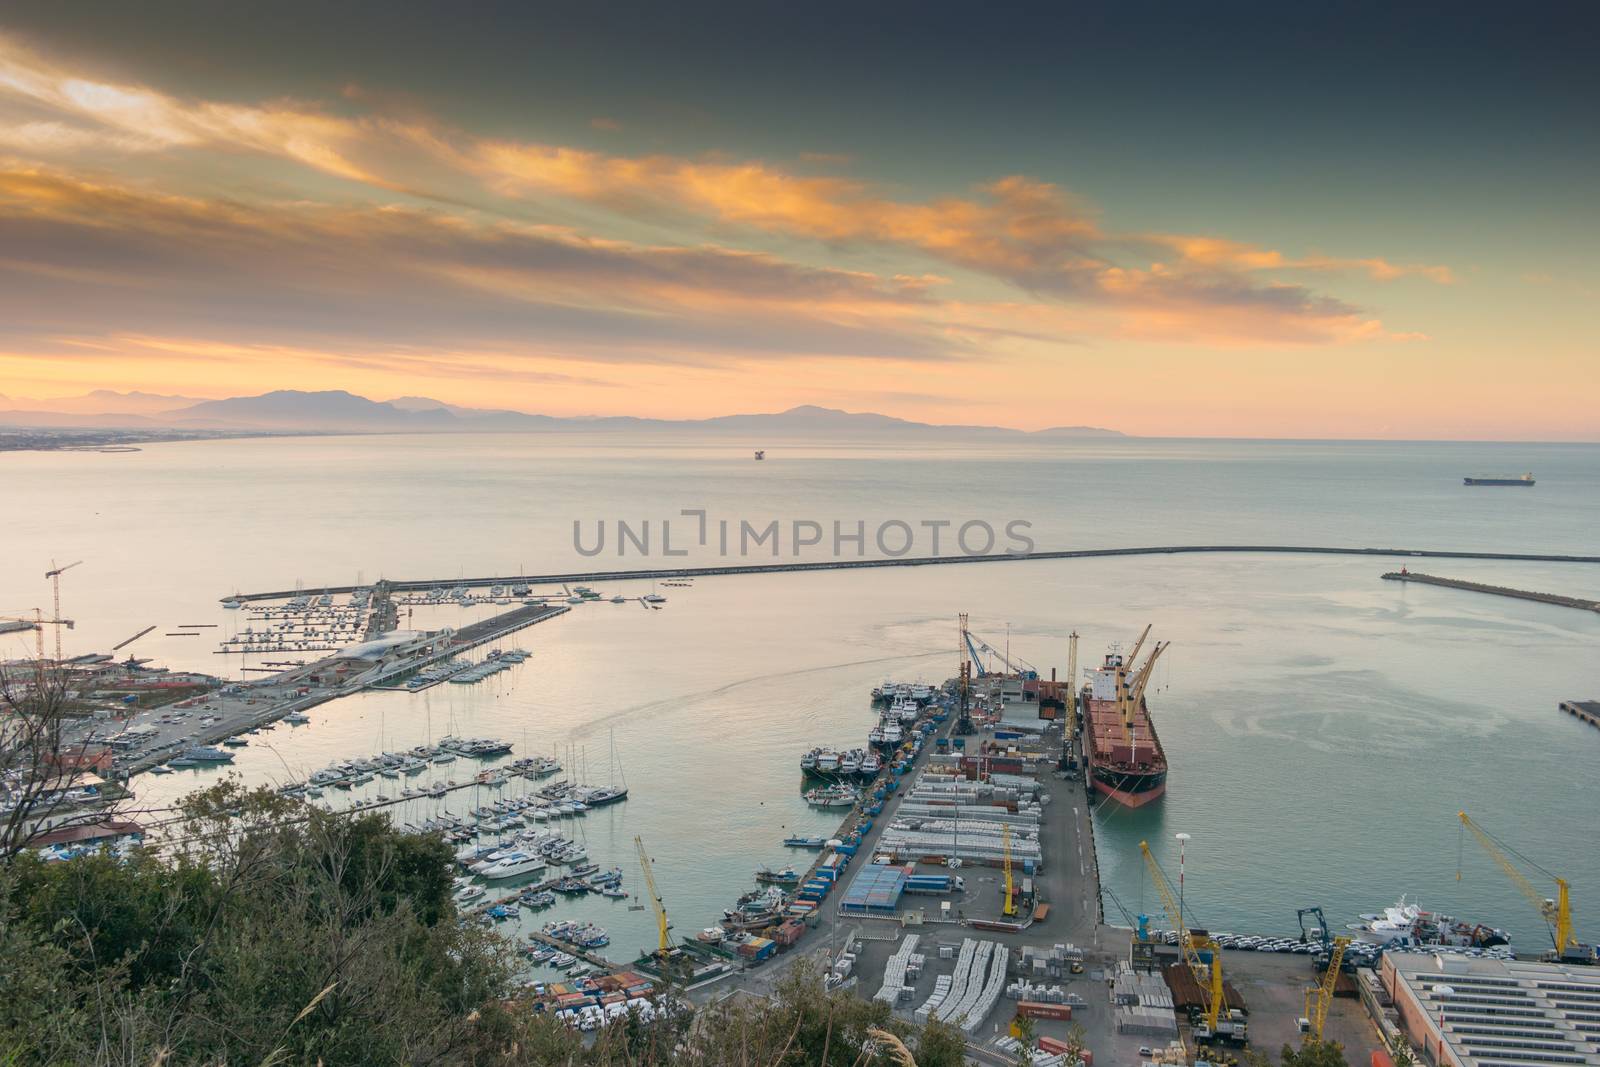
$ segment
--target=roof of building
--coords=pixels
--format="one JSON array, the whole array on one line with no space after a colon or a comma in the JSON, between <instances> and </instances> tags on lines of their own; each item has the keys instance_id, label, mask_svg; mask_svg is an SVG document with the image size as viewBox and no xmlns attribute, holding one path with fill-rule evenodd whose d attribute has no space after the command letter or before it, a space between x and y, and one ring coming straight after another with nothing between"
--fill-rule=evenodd
<instances>
[{"instance_id":1,"label":"roof of building","mask_svg":"<svg viewBox=\"0 0 1600 1067\"><path fill-rule=\"evenodd\" d=\"M397 630L382 637L349 646L341 650L338 654L340 658L370 660L379 658L390 650L432 636L427 631Z\"/></svg>"},{"instance_id":2,"label":"roof of building","mask_svg":"<svg viewBox=\"0 0 1600 1067\"><path fill-rule=\"evenodd\" d=\"M906 885L908 874L907 868L895 865L871 864L865 867L853 878L841 902L841 909L850 910L892 911L897 905Z\"/></svg>"},{"instance_id":3,"label":"roof of building","mask_svg":"<svg viewBox=\"0 0 1600 1067\"><path fill-rule=\"evenodd\" d=\"M1390 954L1384 963L1395 973L1395 997L1408 996L1419 1009L1433 1043L1442 1037L1461 1067L1526 1067L1530 1065L1600 1065L1600 972L1593 968L1553 963L1503 960L1420 953Z\"/></svg>"}]
</instances>

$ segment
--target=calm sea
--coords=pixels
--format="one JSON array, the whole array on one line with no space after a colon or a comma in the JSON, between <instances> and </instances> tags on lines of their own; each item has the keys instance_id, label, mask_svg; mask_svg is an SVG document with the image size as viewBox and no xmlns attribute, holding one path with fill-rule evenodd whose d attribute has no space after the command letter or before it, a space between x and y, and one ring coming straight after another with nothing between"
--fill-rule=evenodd
<instances>
[{"instance_id":1,"label":"calm sea","mask_svg":"<svg viewBox=\"0 0 1600 1067\"><path fill-rule=\"evenodd\" d=\"M586 764L591 781L610 777L612 740L631 799L566 827L638 888L633 836L644 837L679 933L711 924L759 864L783 862L785 834L823 832L837 821L808 811L799 797L798 756L812 744L860 744L871 721L866 690L886 678L940 681L956 670L956 613L970 612L973 629L1046 671L1066 669L1066 635L1077 630L1086 662L1150 623L1172 644L1149 698L1172 765L1169 796L1139 813L1101 809L1096 840L1107 886L1130 912L1156 910L1136 849L1141 838L1174 863L1173 833L1190 833L1187 901L1213 929L1293 931L1295 907L1318 903L1340 924L1408 895L1435 909L1508 927L1529 950L1544 936L1536 914L1456 826L1459 808L1571 883L1581 934L1600 937L1600 854L1592 847L1600 732L1557 715L1558 700L1600 696L1600 618L1577 611L1379 581L1382 559L1181 556L716 578L669 590L665 610L593 603L506 641L534 651L528 663L480 685L361 695L318 708L309 727L280 726L242 750L235 769L252 780L283 780L348 756L405 747L448 733L493 734ZM102 651L151 624L157 629L128 648L170 666L239 674L240 658L215 655L211 637L164 637L183 623L241 624L217 603L228 592L420 577L644 566L637 554L583 558L572 547L575 520L591 544L599 520L654 524L672 517L674 545L690 544L701 508L711 524L779 521L786 541L795 521L853 529L902 520L927 544L925 522L1023 522L1039 549L1186 543L1281 543L1600 553L1600 446L1132 441L917 446L712 439L524 436L314 438L155 445L133 454L0 454L4 502L0 616L49 606L46 565L83 559L61 586L69 652ZM1600 599L1600 566L1432 561L1428 571ZM652 939L649 913L599 898L557 909L607 925L619 959ZM217 772L140 779L141 799L162 803ZM1534 489L1463 489L1463 474L1537 474ZM494 609L418 609L414 626L459 625ZM602 588L635 597L650 587L635 581ZM431 809L411 804L400 819L419 822ZM26 652L28 641L8 636L7 655ZM688 563L713 562L696 544Z\"/></svg>"}]
</instances>

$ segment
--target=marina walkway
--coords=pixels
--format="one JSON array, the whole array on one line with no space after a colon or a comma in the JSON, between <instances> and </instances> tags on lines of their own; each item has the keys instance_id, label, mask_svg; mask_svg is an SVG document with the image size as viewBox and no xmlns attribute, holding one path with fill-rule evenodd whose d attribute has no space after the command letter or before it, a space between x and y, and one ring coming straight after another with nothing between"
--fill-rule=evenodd
<instances>
[{"instance_id":1,"label":"marina walkway","mask_svg":"<svg viewBox=\"0 0 1600 1067\"><path fill-rule=\"evenodd\" d=\"M1600 555L1477 552L1427 549L1269 545L1177 545L1123 548L1039 551L1026 554L1001 554L827 560L823 561L598 571L555 574L433 579L384 580L392 592L414 592L442 588L490 586L505 583L551 586L599 581L681 579L726 575L927 566L979 563L1016 563L1030 561L1208 553L1314 555L1429 558L1530 562L1600 563ZM298 595L295 589L232 595L228 598L242 602L283 599ZM322 587L326 593L348 594L365 586L330 586Z\"/></svg>"}]
</instances>

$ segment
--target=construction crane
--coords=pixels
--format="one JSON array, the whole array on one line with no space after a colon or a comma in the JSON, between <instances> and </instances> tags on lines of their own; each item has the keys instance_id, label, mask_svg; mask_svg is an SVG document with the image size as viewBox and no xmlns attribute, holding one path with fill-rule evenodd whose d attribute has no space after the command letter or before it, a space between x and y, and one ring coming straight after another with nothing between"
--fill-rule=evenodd
<instances>
[{"instance_id":1,"label":"construction crane","mask_svg":"<svg viewBox=\"0 0 1600 1067\"><path fill-rule=\"evenodd\" d=\"M1010 824L1005 824L1002 828L1004 898L1002 911L1004 916L1011 917L1015 915L1017 910L1015 905L1013 869L1011 843Z\"/></svg>"},{"instance_id":2,"label":"construction crane","mask_svg":"<svg viewBox=\"0 0 1600 1067\"><path fill-rule=\"evenodd\" d=\"M0 634L10 632L31 630L35 632L36 659L42 665L44 658L44 628L48 625L54 625L58 627L64 626L70 629L75 628L74 620L60 619L59 614L54 619L45 619L41 609L36 608L32 617L23 616L11 617L0 617Z\"/></svg>"},{"instance_id":3,"label":"construction crane","mask_svg":"<svg viewBox=\"0 0 1600 1067\"><path fill-rule=\"evenodd\" d=\"M635 842L647 889L658 924L658 953L667 954L671 948L668 917L665 906L654 880L651 861L640 836L636 836Z\"/></svg>"},{"instance_id":4,"label":"construction crane","mask_svg":"<svg viewBox=\"0 0 1600 1067\"><path fill-rule=\"evenodd\" d=\"M1305 994L1305 1029L1316 1042L1322 1041L1327 1013L1331 1004L1346 948L1352 940L1348 936L1340 935L1333 938L1327 967L1320 982L1307 988ZM1326 928L1322 931L1326 937Z\"/></svg>"},{"instance_id":5,"label":"construction crane","mask_svg":"<svg viewBox=\"0 0 1600 1067\"><path fill-rule=\"evenodd\" d=\"M1200 1041L1215 1038L1242 1042L1246 1040L1246 1022L1226 1009L1220 946L1207 935L1189 930L1171 886L1152 853L1146 841L1140 841L1140 849L1169 921L1176 932L1184 961L1191 968L1201 989L1203 1001L1202 1017L1195 1025L1195 1038ZM1207 950L1210 955L1209 963L1199 954Z\"/></svg>"},{"instance_id":6,"label":"construction crane","mask_svg":"<svg viewBox=\"0 0 1600 1067\"><path fill-rule=\"evenodd\" d=\"M1574 934L1568 882L1545 869L1490 834L1462 811L1457 815L1463 828L1470 831L1518 889L1534 906L1551 928L1555 959L1592 960L1596 951L1591 947L1580 945ZM1510 859L1508 853L1515 855L1528 865L1555 882L1558 895L1553 899L1545 897ZM1462 879L1458 860L1457 880Z\"/></svg>"},{"instance_id":7,"label":"construction crane","mask_svg":"<svg viewBox=\"0 0 1600 1067\"><path fill-rule=\"evenodd\" d=\"M60 587L60 577L63 572L82 564L82 560L58 567L52 559L51 569L46 572L44 577L53 582L54 610L54 620L61 620ZM58 665L61 661L62 656L61 641L61 626L60 622L55 622L55 660Z\"/></svg>"}]
</instances>

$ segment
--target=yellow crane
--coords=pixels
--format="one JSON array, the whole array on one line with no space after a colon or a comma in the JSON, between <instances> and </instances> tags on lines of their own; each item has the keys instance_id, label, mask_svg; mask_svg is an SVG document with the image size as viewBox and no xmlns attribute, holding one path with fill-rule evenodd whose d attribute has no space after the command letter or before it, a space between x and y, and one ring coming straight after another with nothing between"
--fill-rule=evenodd
<instances>
[{"instance_id":1,"label":"yellow crane","mask_svg":"<svg viewBox=\"0 0 1600 1067\"><path fill-rule=\"evenodd\" d=\"M62 658L61 640L61 630L60 577L63 572L82 564L82 560L58 567L52 559L51 569L46 572L44 577L53 581L55 638L55 660L58 665Z\"/></svg>"},{"instance_id":2,"label":"yellow crane","mask_svg":"<svg viewBox=\"0 0 1600 1067\"><path fill-rule=\"evenodd\" d=\"M1457 814L1463 828L1470 831L1520 891L1535 907L1551 927L1556 959L1561 958L1578 945L1573 929L1568 883L1500 842L1462 811ZM1558 895L1553 899L1545 897L1510 859L1507 852L1518 855L1525 862L1555 882ZM1457 881L1462 877L1458 864Z\"/></svg>"},{"instance_id":3,"label":"yellow crane","mask_svg":"<svg viewBox=\"0 0 1600 1067\"><path fill-rule=\"evenodd\" d=\"M1170 884L1153 855L1146 841L1140 841L1140 849L1169 921L1176 932L1184 960L1194 973L1202 991L1203 1003L1203 1018L1196 1026L1195 1035L1198 1040L1223 1037L1242 1042L1246 1039L1246 1024L1226 1011L1220 946L1208 936L1191 934ZM1200 955L1202 949L1210 952L1209 964Z\"/></svg>"},{"instance_id":4,"label":"yellow crane","mask_svg":"<svg viewBox=\"0 0 1600 1067\"><path fill-rule=\"evenodd\" d=\"M1005 823L1002 828L1004 891L1003 916L1010 917L1016 914L1011 846L1010 825Z\"/></svg>"},{"instance_id":5,"label":"yellow crane","mask_svg":"<svg viewBox=\"0 0 1600 1067\"><path fill-rule=\"evenodd\" d=\"M1352 939L1347 936L1341 935L1334 938L1327 968L1320 983L1307 988L1305 1013L1310 1025L1310 1033L1316 1042L1322 1041L1327 1013L1332 1001L1344 954Z\"/></svg>"},{"instance_id":6,"label":"yellow crane","mask_svg":"<svg viewBox=\"0 0 1600 1067\"><path fill-rule=\"evenodd\" d=\"M1132 727L1134 711L1142 700L1149 682L1152 677L1155 663L1170 644L1158 642L1153 648L1144 665L1137 670L1132 680L1119 685L1122 699L1122 718L1125 739L1131 748L1136 744Z\"/></svg>"},{"instance_id":7,"label":"yellow crane","mask_svg":"<svg viewBox=\"0 0 1600 1067\"><path fill-rule=\"evenodd\" d=\"M647 889L657 921L659 940L658 952L667 953L671 947L668 918L664 903L657 888L653 877L652 864L640 836L636 836L635 842Z\"/></svg>"}]
</instances>

